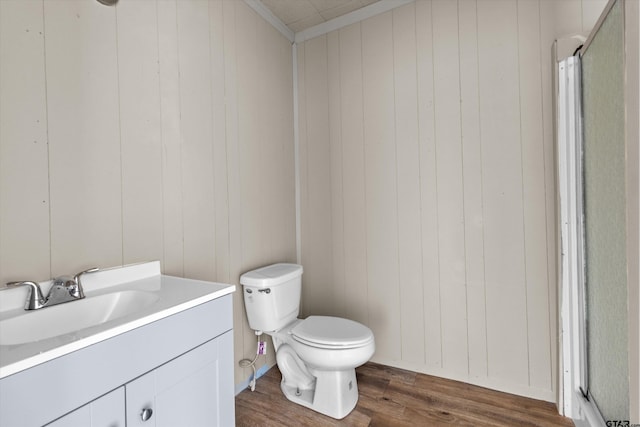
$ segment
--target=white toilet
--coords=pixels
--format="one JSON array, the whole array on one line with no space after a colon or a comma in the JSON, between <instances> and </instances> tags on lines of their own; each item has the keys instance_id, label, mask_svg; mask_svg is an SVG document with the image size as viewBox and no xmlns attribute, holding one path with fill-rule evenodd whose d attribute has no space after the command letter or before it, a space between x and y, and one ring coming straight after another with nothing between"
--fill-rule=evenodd
<instances>
[{"instance_id":1,"label":"white toilet","mask_svg":"<svg viewBox=\"0 0 640 427\"><path fill-rule=\"evenodd\" d=\"M281 263L264 267L245 273L240 278L249 325L258 334L264 332L272 337L276 353L277 364L283 376L281 388L285 396L291 401L337 419L343 418L353 410L358 400L358 392L355 369L369 360L376 348L372 331L360 323L341 318L325 316L311 316L305 319L298 319L301 289L302 265Z\"/></svg>"}]
</instances>

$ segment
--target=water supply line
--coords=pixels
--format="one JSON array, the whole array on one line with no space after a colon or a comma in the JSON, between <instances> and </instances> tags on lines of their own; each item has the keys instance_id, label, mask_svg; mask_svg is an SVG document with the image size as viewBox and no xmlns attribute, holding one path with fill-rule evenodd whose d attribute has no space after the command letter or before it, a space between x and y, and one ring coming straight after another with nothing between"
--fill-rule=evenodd
<instances>
[{"instance_id":1,"label":"water supply line","mask_svg":"<svg viewBox=\"0 0 640 427\"><path fill-rule=\"evenodd\" d=\"M255 363L260 355L260 340L262 333L261 331L256 331L257 339L257 344L256 353L255 357L251 360L252 359L243 359L239 361L239 367L246 368L251 367L253 371L253 375L250 384L250 388L252 392L255 391L256 381L256 377L257 373L256 372Z\"/></svg>"}]
</instances>

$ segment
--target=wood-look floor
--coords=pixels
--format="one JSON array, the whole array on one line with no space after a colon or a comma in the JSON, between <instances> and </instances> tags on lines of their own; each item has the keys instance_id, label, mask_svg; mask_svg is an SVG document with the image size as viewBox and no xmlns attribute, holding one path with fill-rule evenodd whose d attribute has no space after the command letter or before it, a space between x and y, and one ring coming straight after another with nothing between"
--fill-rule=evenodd
<instances>
[{"instance_id":1,"label":"wood-look floor","mask_svg":"<svg viewBox=\"0 0 640 427\"><path fill-rule=\"evenodd\" d=\"M255 391L245 390L236 397L236 422L238 427L251 426L380 426L388 427L401 426L554 426L573 426L572 421L559 415L554 404L499 392L471 385L372 363L367 363L356 370L360 396L356 409L342 420L336 420L290 402L284 397L280 390L281 375L276 366L258 380Z\"/></svg>"}]
</instances>

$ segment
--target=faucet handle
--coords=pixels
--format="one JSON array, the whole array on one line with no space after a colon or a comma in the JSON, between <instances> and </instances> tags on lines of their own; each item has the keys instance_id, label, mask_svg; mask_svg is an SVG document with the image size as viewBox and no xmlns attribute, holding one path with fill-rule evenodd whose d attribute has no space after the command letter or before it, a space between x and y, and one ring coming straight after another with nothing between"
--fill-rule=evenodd
<instances>
[{"instance_id":1,"label":"faucet handle","mask_svg":"<svg viewBox=\"0 0 640 427\"><path fill-rule=\"evenodd\" d=\"M81 276L85 274L91 273L99 271L99 268L95 267L88 269L80 272L74 275L73 280L75 282L75 286L74 293L77 298L84 298L84 294L82 285L81 284Z\"/></svg>"},{"instance_id":2,"label":"faucet handle","mask_svg":"<svg viewBox=\"0 0 640 427\"><path fill-rule=\"evenodd\" d=\"M6 287L10 287L29 286L29 293L24 306L25 310L33 310L41 308L46 302L40 287L38 283L31 281L18 281L14 282L10 282L6 283Z\"/></svg>"},{"instance_id":3,"label":"faucet handle","mask_svg":"<svg viewBox=\"0 0 640 427\"><path fill-rule=\"evenodd\" d=\"M95 267L88 269L80 272L75 275L74 276L74 282L75 280L78 284L80 280L80 276L84 274L91 273L99 271L99 268Z\"/></svg>"}]
</instances>

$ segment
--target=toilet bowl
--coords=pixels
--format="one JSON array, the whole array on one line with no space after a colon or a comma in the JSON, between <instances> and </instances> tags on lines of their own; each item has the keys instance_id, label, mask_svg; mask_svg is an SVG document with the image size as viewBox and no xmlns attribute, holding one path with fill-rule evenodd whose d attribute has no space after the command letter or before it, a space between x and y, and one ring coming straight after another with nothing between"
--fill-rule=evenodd
<instances>
[{"instance_id":1,"label":"toilet bowl","mask_svg":"<svg viewBox=\"0 0 640 427\"><path fill-rule=\"evenodd\" d=\"M310 367L321 370L342 370L360 366L370 359L375 349L374 337L370 329L359 323L343 318L324 316L311 316L303 320L298 319L285 327L274 335L278 341L285 342L291 346L305 363Z\"/></svg>"},{"instance_id":2,"label":"toilet bowl","mask_svg":"<svg viewBox=\"0 0 640 427\"><path fill-rule=\"evenodd\" d=\"M355 369L369 360L375 351L375 340L371 330L358 322L332 316L311 316L305 319L298 319L302 267L295 264L276 264L242 274L240 281L244 289L243 293L250 327L258 333L264 332L271 336L276 350L276 361L282 374L281 391L291 401L337 419L343 418L354 409L358 399L358 392Z\"/></svg>"}]
</instances>

